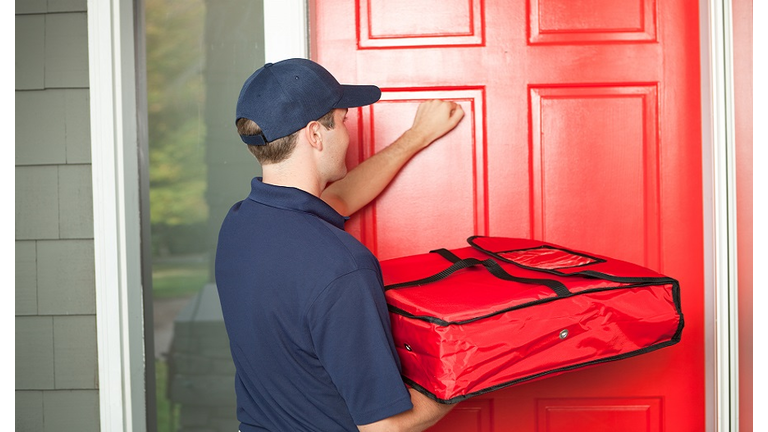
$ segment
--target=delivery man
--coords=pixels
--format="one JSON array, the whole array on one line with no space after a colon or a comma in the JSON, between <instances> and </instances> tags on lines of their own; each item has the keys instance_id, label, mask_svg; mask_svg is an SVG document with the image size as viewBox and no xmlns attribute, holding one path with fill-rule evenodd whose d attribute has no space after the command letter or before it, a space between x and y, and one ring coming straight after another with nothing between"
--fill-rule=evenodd
<instances>
[{"instance_id":1,"label":"delivery man","mask_svg":"<svg viewBox=\"0 0 768 432\"><path fill-rule=\"evenodd\" d=\"M424 430L444 416L452 406L440 404L403 384L400 374L400 364L392 338L379 263L367 248L344 231L345 218L376 198L411 157L454 128L465 114L455 102L435 100L423 102L418 108L412 127L392 144L347 173L345 159L350 137L345 124L347 109L376 103L382 94L378 86L341 84L319 64L306 59L291 59L260 67L244 84L237 103L236 122L240 136L263 167L263 178L252 179L250 196L231 207L219 233L215 275L236 372L237 413L241 432L268 431L343 431Z\"/></svg>"}]
</instances>

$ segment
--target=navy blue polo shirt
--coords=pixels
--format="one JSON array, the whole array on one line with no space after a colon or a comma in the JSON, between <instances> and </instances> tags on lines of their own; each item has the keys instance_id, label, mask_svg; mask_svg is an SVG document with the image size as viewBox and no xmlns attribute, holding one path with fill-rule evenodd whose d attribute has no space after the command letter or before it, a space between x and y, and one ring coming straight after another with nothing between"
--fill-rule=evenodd
<instances>
[{"instance_id":1,"label":"navy blue polo shirt","mask_svg":"<svg viewBox=\"0 0 768 432\"><path fill-rule=\"evenodd\" d=\"M392 339L379 263L369 250L343 230L344 218L319 198L299 189L265 184L257 177L248 198L234 205L224 220L219 234L215 275L236 372L237 415L241 431L358 431L356 425L371 423L413 408L409 394L400 376L400 363Z\"/></svg>"}]
</instances>

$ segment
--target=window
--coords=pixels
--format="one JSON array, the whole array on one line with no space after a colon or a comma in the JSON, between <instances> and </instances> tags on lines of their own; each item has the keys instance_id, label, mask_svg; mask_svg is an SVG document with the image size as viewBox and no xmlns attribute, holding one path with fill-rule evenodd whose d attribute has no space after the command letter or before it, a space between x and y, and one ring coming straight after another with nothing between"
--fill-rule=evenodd
<instances>
[{"instance_id":1,"label":"window","mask_svg":"<svg viewBox=\"0 0 768 432\"><path fill-rule=\"evenodd\" d=\"M218 227L230 206L248 195L250 178L260 175L260 168L238 137L234 126L235 104L242 84L249 75L264 63L263 2L247 0L206 1L201 0L143 0L146 60L151 256L143 256L152 269L151 294L154 324L147 323L147 355L154 357L155 402L148 396L148 413L156 412L156 430L162 432L187 430L236 431L238 427L235 409L234 370L213 276L213 264ZM152 391L149 377L147 391Z\"/></svg>"}]
</instances>

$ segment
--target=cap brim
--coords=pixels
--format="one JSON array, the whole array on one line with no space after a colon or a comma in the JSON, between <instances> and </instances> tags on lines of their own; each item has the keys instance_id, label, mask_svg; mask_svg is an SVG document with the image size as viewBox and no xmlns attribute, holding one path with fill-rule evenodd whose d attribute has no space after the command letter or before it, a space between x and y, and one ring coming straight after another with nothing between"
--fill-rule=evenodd
<instances>
[{"instance_id":1,"label":"cap brim","mask_svg":"<svg viewBox=\"0 0 768 432\"><path fill-rule=\"evenodd\" d=\"M334 108L347 108L360 107L372 104L378 101L381 96L381 91L379 87L372 85L342 85L343 91L344 92L341 98L334 106Z\"/></svg>"}]
</instances>

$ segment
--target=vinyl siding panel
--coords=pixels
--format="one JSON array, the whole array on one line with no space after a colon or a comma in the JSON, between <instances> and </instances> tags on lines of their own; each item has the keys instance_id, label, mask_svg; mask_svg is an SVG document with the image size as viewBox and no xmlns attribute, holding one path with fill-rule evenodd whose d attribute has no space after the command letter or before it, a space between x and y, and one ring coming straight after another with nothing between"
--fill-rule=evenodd
<instances>
[{"instance_id":1,"label":"vinyl siding panel","mask_svg":"<svg viewBox=\"0 0 768 432\"><path fill-rule=\"evenodd\" d=\"M53 321L52 317L29 316L31 317L16 317L15 322L16 335L15 340L15 383L17 389L54 389Z\"/></svg>"},{"instance_id":2,"label":"vinyl siding panel","mask_svg":"<svg viewBox=\"0 0 768 432\"><path fill-rule=\"evenodd\" d=\"M41 414L43 411L43 395L42 391L17 391L15 395L15 432L38 432L44 430L43 422L43 418Z\"/></svg>"},{"instance_id":3,"label":"vinyl siding panel","mask_svg":"<svg viewBox=\"0 0 768 432\"><path fill-rule=\"evenodd\" d=\"M15 176L16 262L15 345L16 431L99 431L99 411L93 231L93 196L92 192L89 107L88 48L86 0L16 0L15 129Z\"/></svg>"},{"instance_id":4,"label":"vinyl siding panel","mask_svg":"<svg viewBox=\"0 0 768 432\"><path fill-rule=\"evenodd\" d=\"M83 164L91 162L90 149L90 138L89 101L87 89L48 89L36 91L17 91L15 100L16 116L15 124L16 134L15 156L17 165Z\"/></svg>"},{"instance_id":5,"label":"vinyl siding panel","mask_svg":"<svg viewBox=\"0 0 768 432\"><path fill-rule=\"evenodd\" d=\"M58 13L46 15L45 32L45 82L46 88L84 88L88 86L88 56L87 33L87 22L85 13Z\"/></svg>"},{"instance_id":6,"label":"vinyl siding panel","mask_svg":"<svg viewBox=\"0 0 768 432\"><path fill-rule=\"evenodd\" d=\"M73 390L71 391L56 391L43 393L43 409L44 427L43 432L60 432L64 431L91 432L99 431L99 399L97 391L89 390Z\"/></svg>"},{"instance_id":7,"label":"vinyl siding panel","mask_svg":"<svg viewBox=\"0 0 768 432\"><path fill-rule=\"evenodd\" d=\"M59 235L58 202L58 167L54 166L46 166L16 167L15 200L16 240L51 239L58 239Z\"/></svg>"},{"instance_id":8,"label":"vinyl siding panel","mask_svg":"<svg viewBox=\"0 0 768 432\"><path fill-rule=\"evenodd\" d=\"M87 8L87 0L47 0L47 7L48 12L85 12Z\"/></svg>"},{"instance_id":9,"label":"vinyl siding panel","mask_svg":"<svg viewBox=\"0 0 768 432\"><path fill-rule=\"evenodd\" d=\"M58 171L59 223L60 237L70 239L93 239L93 190L91 180L91 165L61 165Z\"/></svg>"},{"instance_id":10,"label":"vinyl siding panel","mask_svg":"<svg viewBox=\"0 0 768 432\"><path fill-rule=\"evenodd\" d=\"M16 34L15 45L15 54L16 58L15 71L16 89L44 89L44 57L45 15L24 15L15 17Z\"/></svg>"},{"instance_id":11,"label":"vinyl siding panel","mask_svg":"<svg viewBox=\"0 0 768 432\"><path fill-rule=\"evenodd\" d=\"M38 252L38 265L37 269L38 289L38 310L40 315L66 315L95 314L95 301L94 288L95 284L93 252L93 240L57 240L55 241L39 241L37 246Z\"/></svg>"},{"instance_id":12,"label":"vinyl siding panel","mask_svg":"<svg viewBox=\"0 0 768 432\"><path fill-rule=\"evenodd\" d=\"M66 149L66 164L91 164L91 158L90 122L89 109L89 91L86 89L69 89L64 92L65 122L65 130L64 141Z\"/></svg>"},{"instance_id":13,"label":"vinyl siding panel","mask_svg":"<svg viewBox=\"0 0 768 432\"><path fill-rule=\"evenodd\" d=\"M36 267L36 243L33 241L15 241L15 310L17 316L24 315L37 315L37 290Z\"/></svg>"},{"instance_id":14,"label":"vinyl siding panel","mask_svg":"<svg viewBox=\"0 0 768 432\"><path fill-rule=\"evenodd\" d=\"M53 321L54 349L55 362L54 367L55 385L56 389L96 389L98 385L96 334L96 322L94 316L54 316Z\"/></svg>"},{"instance_id":15,"label":"vinyl siding panel","mask_svg":"<svg viewBox=\"0 0 768 432\"><path fill-rule=\"evenodd\" d=\"M44 13L48 11L47 6L48 0L16 0L15 5L15 11L17 16L21 14L29 14ZM18 34L18 27L17 29L17 36Z\"/></svg>"}]
</instances>

